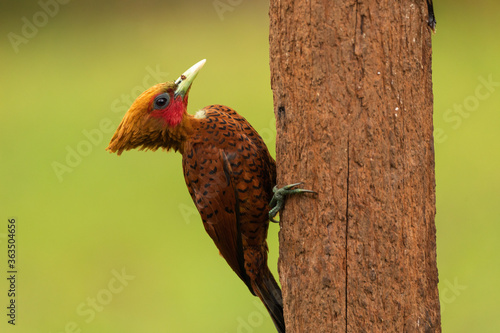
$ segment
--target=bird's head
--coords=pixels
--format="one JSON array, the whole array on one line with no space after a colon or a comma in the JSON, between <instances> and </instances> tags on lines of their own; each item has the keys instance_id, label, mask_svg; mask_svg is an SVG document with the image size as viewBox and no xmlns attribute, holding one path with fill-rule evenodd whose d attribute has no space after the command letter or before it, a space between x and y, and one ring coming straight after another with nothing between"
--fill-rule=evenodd
<instances>
[{"instance_id":1,"label":"bird's head","mask_svg":"<svg viewBox=\"0 0 500 333\"><path fill-rule=\"evenodd\" d=\"M182 145L182 141L189 135L190 127L187 112L188 95L191 85L199 70L203 67L205 59L194 65L185 72L174 82L160 83L146 90L136 99L127 112L113 136L107 148L110 152L120 154L125 150L129 150L134 148L155 150L160 148L180 150Z\"/></svg>"}]
</instances>

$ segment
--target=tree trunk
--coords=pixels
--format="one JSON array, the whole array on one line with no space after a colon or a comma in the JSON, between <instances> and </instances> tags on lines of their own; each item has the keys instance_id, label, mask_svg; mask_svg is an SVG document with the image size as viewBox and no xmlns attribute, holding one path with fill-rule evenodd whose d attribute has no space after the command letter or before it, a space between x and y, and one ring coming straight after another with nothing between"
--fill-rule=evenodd
<instances>
[{"instance_id":1,"label":"tree trunk","mask_svg":"<svg viewBox=\"0 0 500 333\"><path fill-rule=\"evenodd\" d=\"M303 188L317 190L318 196L301 195L289 198L281 216L279 271L283 292L287 332L441 332L440 323L435 233L435 185L432 110L433 100L431 74L431 32L427 25L427 7L424 0L308 1L270 0L270 51L271 81L277 125L277 161L279 186L304 180Z\"/></svg>"}]
</instances>

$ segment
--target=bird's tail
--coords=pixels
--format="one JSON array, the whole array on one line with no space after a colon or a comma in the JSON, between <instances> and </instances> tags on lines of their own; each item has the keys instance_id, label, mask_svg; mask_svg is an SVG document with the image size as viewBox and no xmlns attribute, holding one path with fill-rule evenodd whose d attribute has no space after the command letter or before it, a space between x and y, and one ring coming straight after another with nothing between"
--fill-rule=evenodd
<instances>
[{"instance_id":1,"label":"bird's tail","mask_svg":"<svg viewBox=\"0 0 500 333\"><path fill-rule=\"evenodd\" d=\"M272 319L278 332L281 333L285 333L285 326L283 312L283 303L281 290L267 266L265 266L265 271L260 276L259 281L252 281L252 287L256 294L261 300L264 304Z\"/></svg>"}]
</instances>

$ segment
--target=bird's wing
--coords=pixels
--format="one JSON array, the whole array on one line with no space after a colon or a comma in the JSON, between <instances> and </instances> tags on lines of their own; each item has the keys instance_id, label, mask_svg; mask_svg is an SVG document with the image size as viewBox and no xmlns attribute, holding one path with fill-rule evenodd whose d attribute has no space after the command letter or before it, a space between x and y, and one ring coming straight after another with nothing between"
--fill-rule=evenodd
<instances>
[{"instance_id":1,"label":"bird's wing","mask_svg":"<svg viewBox=\"0 0 500 333\"><path fill-rule=\"evenodd\" d=\"M200 214L206 231L213 240L222 255L230 266L249 288L253 292L249 278L245 271L240 225L240 213L237 192L230 163L231 155L227 155L223 150L216 147L209 147L205 145L201 148L195 145L190 147L183 155L183 166L186 183L193 200Z\"/></svg>"}]
</instances>

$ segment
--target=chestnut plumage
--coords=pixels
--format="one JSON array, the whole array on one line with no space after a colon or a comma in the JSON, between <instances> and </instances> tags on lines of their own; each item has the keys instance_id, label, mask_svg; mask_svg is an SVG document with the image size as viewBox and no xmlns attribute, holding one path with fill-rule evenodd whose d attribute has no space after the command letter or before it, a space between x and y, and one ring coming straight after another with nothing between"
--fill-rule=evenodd
<instances>
[{"instance_id":1,"label":"chestnut plumage","mask_svg":"<svg viewBox=\"0 0 500 333\"><path fill-rule=\"evenodd\" d=\"M188 94L192 81L205 62L203 60L192 67L174 82L161 83L150 88L138 97L124 117L106 150L120 154L124 151L134 149L156 150L160 148L177 151L182 154L182 164L187 188L201 216L205 229L229 265L254 295L261 299L272 317L278 332L285 332L281 292L267 265L267 255L268 249L266 241L269 219L269 204L273 195L273 187L276 183L276 168L275 163L261 137L246 120L232 109L221 105L209 105L193 115L187 113Z\"/></svg>"}]
</instances>

